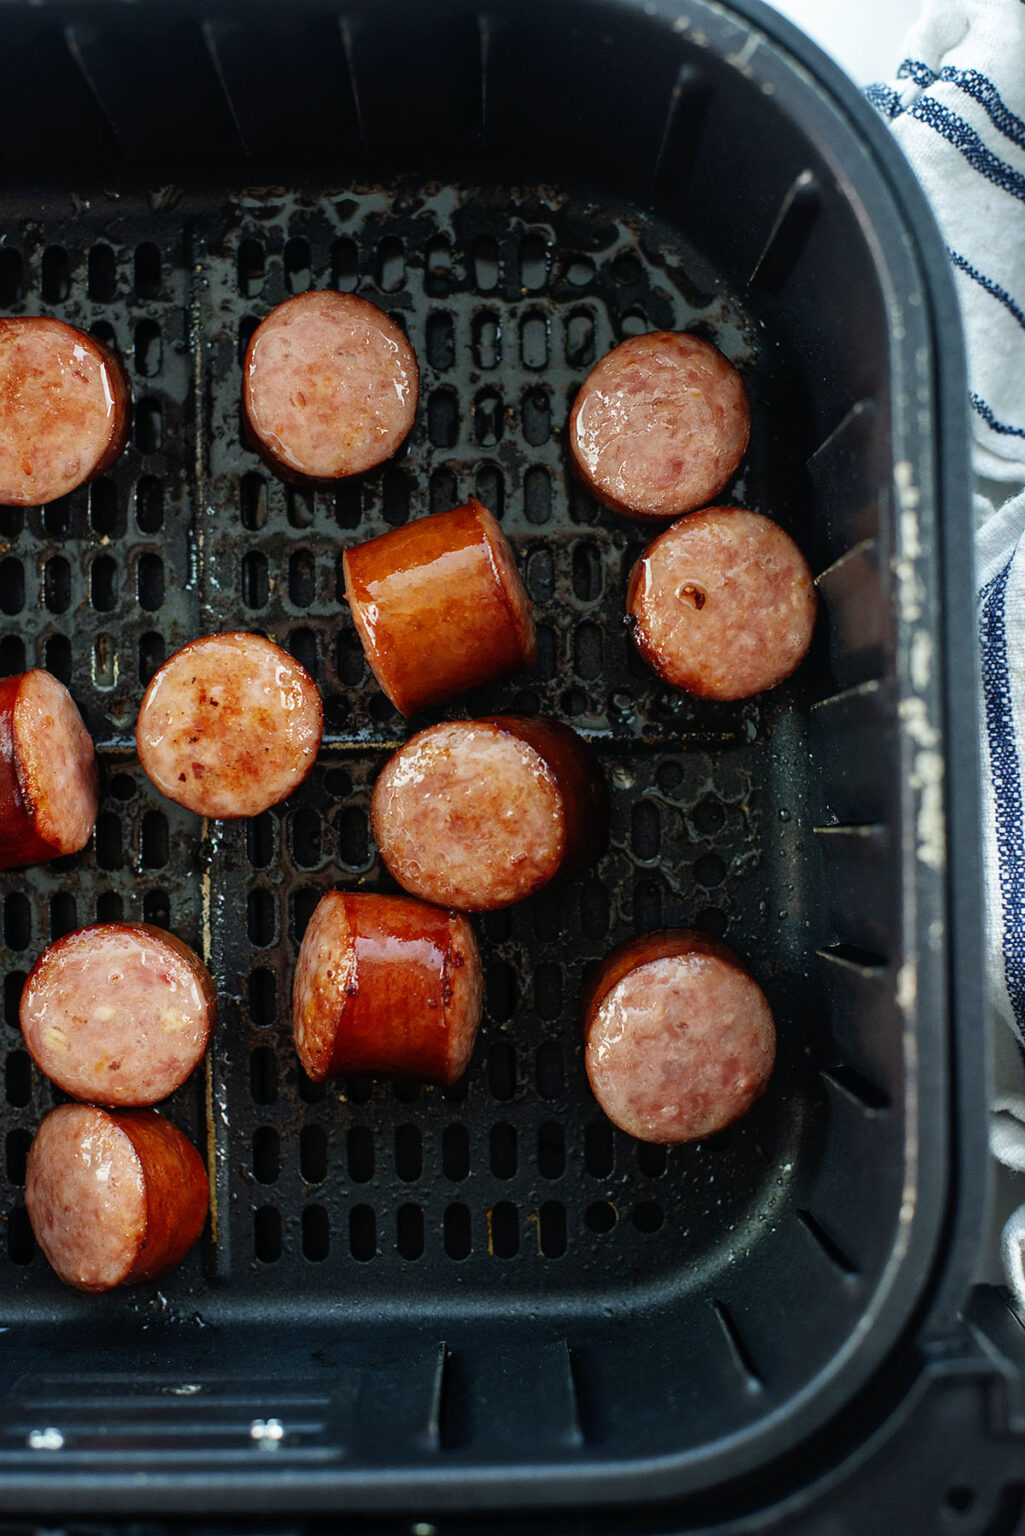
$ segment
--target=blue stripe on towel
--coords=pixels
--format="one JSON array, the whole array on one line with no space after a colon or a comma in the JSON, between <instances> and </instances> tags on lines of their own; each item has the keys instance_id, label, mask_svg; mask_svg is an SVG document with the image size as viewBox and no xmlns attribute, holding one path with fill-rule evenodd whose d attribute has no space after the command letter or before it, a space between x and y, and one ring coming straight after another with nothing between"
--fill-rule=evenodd
<instances>
[{"instance_id":1,"label":"blue stripe on towel","mask_svg":"<svg viewBox=\"0 0 1025 1536\"><path fill-rule=\"evenodd\" d=\"M871 104L891 120L902 113L903 109L898 93L889 86L882 83L874 83L865 87L864 94Z\"/></svg>"},{"instance_id":2,"label":"blue stripe on towel","mask_svg":"<svg viewBox=\"0 0 1025 1536\"><path fill-rule=\"evenodd\" d=\"M919 60L905 59L897 71L897 78L911 78L918 86L927 87L938 81L955 85L981 105L996 128L1019 147L1025 148L1025 122L1007 107L993 82L976 69L961 70L949 65L943 67L938 73Z\"/></svg>"},{"instance_id":3,"label":"blue stripe on towel","mask_svg":"<svg viewBox=\"0 0 1025 1536\"><path fill-rule=\"evenodd\" d=\"M995 415L991 408L979 395L972 393L969 398L973 408L986 424L994 431L1001 435L1019 437L1025 439L1025 428L1017 427L1001 422Z\"/></svg>"},{"instance_id":4,"label":"blue stripe on towel","mask_svg":"<svg viewBox=\"0 0 1025 1536\"><path fill-rule=\"evenodd\" d=\"M1003 926L1004 977L1018 1029L1025 1036L1025 844L1020 763L1017 751L1006 644L1005 613L1006 587L1017 549L1001 572L988 583L980 595L979 630L982 653L983 694L994 797Z\"/></svg>"},{"instance_id":5,"label":"blue stripe on towel","mask_svg":"<svg viewBox=\"0 0 1025 1536\"><path fill-rule=\"evenodd\" d=\"M990 151L977 133L960 117L929 96L922 96L909 109L910 114L933 129L959 150L973 167L988 180L1020 200L1025 201L1025 177Z\"/></svg>"},{"instance_id":6,"label":"blue stripe on towel","mask_svg":"<svg viewBox=\"0 0 1025 1536\"><path fill-rule=\"evenodd\" d=\"M948 256L956 268L968 276L1005 307L1021 327L1025 330L1025 313L1008 293L996 282L972 266L965 257L948 247Z\"/></svg>"}]
</instances>

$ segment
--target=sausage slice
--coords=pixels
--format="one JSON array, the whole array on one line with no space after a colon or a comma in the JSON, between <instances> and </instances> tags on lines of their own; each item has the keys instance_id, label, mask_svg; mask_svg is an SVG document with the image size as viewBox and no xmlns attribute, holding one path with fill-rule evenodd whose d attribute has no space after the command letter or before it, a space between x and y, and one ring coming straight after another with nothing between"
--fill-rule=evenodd
<instances>
[{"instance_id":1,"label":"sausage slice","mask_svg":"<svg viewBox=\"0 0 1025 1536\"><path fill-rule=\"evenodd\" d=\"M50 674L36 668L24 674L0 680L0 868L8 869L81 851L91 838L98 808L98 774L93 742L66 687Z\"/></svg>"},{"instance_id":2,"label":"sausage slice","mask_svg":"<svg viewBox=\"0 0 1025 1536\"><path fill-rule=\"evenodd\" d=\"M573 731L555 720L500 716L478 720L441 723L416 734L388 760L375 785L371 807L373 832L386 867L403 888L426 901L467 911L491 910L522 900L555 878L570 878L601 852L608 834L608 790L593 750Z\"/></svg>"},{"instance_id":3,"label":"sausage slice","mask_svg":"<svg viewBox=\"0 0 1025 1536\"><path fill-rule=\"evenodd\" d=\"M0 505L39 506L56 500L104 472L119 457L128 435L131 389L123 367L111 351L89 335L59 320L38 317L0 318Z\"/></svg>"},{"instance_id":4,"label":"sausage slice","mask_svg":"<svg viewBox=\"0 0 1025 1536\"><path fill-rule=\"evenodd\" d=\"M249 438L273 468L286 477L329 482L363 472L393 456L413 425L420 385L414 351L399 327L384 312L360 297L331 291L309 291L283 302L266 317L251 339L244 362L243 407Z\"/></svg>"},{"instance_id":5,"label":"sausage slice","mask_svg":"<svg viewBox=\"0 0 1025 1536\"><path fill-rule=\"evenodd\" d=\"M209 1182L202 1158L180 1130L151 1109L114 1113L89 1105L64 1103L45 1117L28 1154L25 1200L36 1241L61 1280L81 1291L96 1292L152 1280L178 1264L201 1234L209 1203Z\"/></svg>"},{"instance_id":6,"label":"sausage slice","mask_svg":"<svg viewBox=\"0 0 1025 1536\"><path fill-rule=\"evenodd\" d=\"M671 1144L702 1139L721 1130L745 1114L767 1086L774 1065L776 1036L772 1014L763 993L728 946L687 929L652 932L621 945L606 958L586 993L584 1003L585 1065L598 1104L613 1123L639 1140Z\"/></svg>"},{"instance_id":7,"label":"sausage slice","mask_svg":"<svg viewBox=\"0 0 1025 1536\"><path fill-rule=\"evenodd\" d=\"M569 426L569 444L574 468L596 499L614 511L642 520L677 517L711 501L735 473L746 451L750 432L750 414L745 388L736 370L710 342L684 332L657 331L629 338L600 360L585 380L573 406Z\"/></svg>"},{"instance_id":8,"label":"sausage slice","mask_svg":"<svg viewBox=\"0 0 1025 1536\"><path fill-rule=\"evenodd\" d=\"M313 914L301 946L293 988L293 1022L298 1058L314 1082L350 1073L374 1072L407 1074L451 1084L467 1069L481 1019L483 992L481 963L473 932L466 918L407 898L331 891L323 896Z\"/></svg>"},{"instance_id":9,"label":"sausage slice","mask_svg":"<svg viewBox=\"0 0 1025 1536\"><path fill-rule=\"evenodd\" d=\"M216 1018L216 996L210 975L196 955L175 936L148 924L97 924L63 936L44 950L27 978L20 1000L20 1023L27 1047L39 1069L69 1095L109 1106L149 1105L166 1097L184 1082L203 1056Z\"/></svg>"},{"instance_id":10,"label":"sausage slice","mask_svg":"<svg viewBox=\"0 0 1025 1536\"><path fill-rule=\"evenodd\" d=\"M644 659L665 681L698 697L723 700L743 699L779 684L797 668L811 644L818 604L812 574L798 546L777 524L755 512L716 506L683 518L657 537L634 567L627 592L627 609L634 623L633 637Z\"/></svg>"},{"instance_id":11,"label":"sausage slice","mask_svg":"<svg viewBox=\"0 0 1025 1536\"><path fill-rule=\"evenodd\" d=\"M344 551L345 592L368 662L381 688L398 710L406 716L531 665L536 653L536 635L530 602L517 569L513 553L493 515L474 498L462 507L423 518Z\"/></svg>"},{"instance_id":12,"label":"sausage slice","mask_svg":"<svg viewBox=\"0 0 1025 1536\"><path fill-rule=\"evenodd\" d=\"M144 695L135 727L138 756L147 775L165 796L205 817L224 819L251 817L286 798L311 772L322 739L323 709L318 688L304 668L289 654L262 636L245 633L228 633L196 639L174 655L155 674Z\"/></svg>"}]
</instances>

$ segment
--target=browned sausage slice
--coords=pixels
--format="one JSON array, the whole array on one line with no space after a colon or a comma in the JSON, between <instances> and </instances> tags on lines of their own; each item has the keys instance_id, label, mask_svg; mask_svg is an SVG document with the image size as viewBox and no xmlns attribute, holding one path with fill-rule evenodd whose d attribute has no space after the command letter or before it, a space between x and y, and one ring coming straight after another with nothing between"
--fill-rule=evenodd
<instances>
[{"instance_id":1,"label":"browned sausage slice","mask_svg":"<svg viewBox=\"0 0 1025 1536\"><path fill-rule=\"evenodd\" d=\"M392 457L413 425L419 389L416 355L398 325L375 306L355 295L313 290L291 298L270 312L252 337L245 357L243 396L245 416L252 442L278 471L289 477L328 481L360 473Z\"/></svg>"},{"instance_id":2,"label":"browned sausage slice","mask_svg":"<svg viewBox=\"0 0 1025 1536\"><path fill-rule=\"evenodd\" d=\"M712 500L735 473L747 449L751 418L744 386L735 369L711 343L685 332L657 331L629 338L604 357L586 378L570 414L569 439L573 465L594 496L610 509L640 519L675 518Z\"/></svg>"},{"instance_id":3,"label":"browned sausage slice","mask_svg":"<svg viewBox=\"0 0 1025 1536\"><path fill-rule=\"evenodd\" d=\"M536 655L536 635L530 602L518 573L513 553L493 515L476 498L451 512L435 513L344 551L345 592L365 654L378 683L396 708L406 716L530 665Z\"/></svg>"},{"instance_id":4,"label":"browned sausage slice","mask_svg":"<svg viewBox=\"0 0 1025 1536\"><path fill-rule=\"evenodd\" d=\"M171 657L153 677L144 695L136 725L137 750L142 767L159 790L169 798L205 817L224 819L251 817L286 798L307 777L315 762L324 727L321 694L305 669L284 650L261 636L245 633L226 633L195 640Z\"/></svg>"},{"instance_id":5,"label":"browned sausage slice","mask_svg":"<svg viewBox=\"0 0 1025 1536\"><path fill-rule=\"evenodd\" d=\"M818 600L809 566L794 541L772 520L750 511L719 507L695 513L674 524L652 543L632 571L626 607L634 622L634 640L648 664L669 683L698 697L725 700L745 698L779 684L797 668L811 644Z\"/></svg>"},{"instance_id":6,"label":"browned sausage slice","mask_svg":"<svg viewBox=\"0 0 1025 1536\"><path fill-rule=\"evenodd\" d=\"M63 1104L45 1116L28 1154L25 1205L37 1242L62 1282L89 1293L154 1279L179 1263L201 1234L210 1198L207 1172L195 1148L177 1128L151 1109L113 1113L90 1105Z\"/></svg>"},{"instance_id":7,"label":"browned sausage slice","mask_svg":"<svg viewBox=\"0 0 1025 1536\"><path fill-rule=\"evenodd\" d=\"M555 878L569 878L602 851L608 831L608 791L594 752L574 731L554 720L501 716L478 720L449 722L430 727L414 736L388 760L375 785L371 808L373 831L384 862L396 880L413 895L442 906L469 911L496 909L526 898Z\"/></svg>"},{"instance_id":8,"label":"browned sausage slice","mask_svg":"<svg viewBox=\"0 0 1025 1536\"><path fill-rule=\"evenodd\" d=\"M110 350L87 334L53 318L0 318L0 504L34 506L52 502L105 471L121 453L127 437L130 411L130 387L122 366Z\"/></svg>"},{"instance_id":9,"label":"browned sausage slice","mask_svg":"<svg viewBox=\"0 0 1025 1536\"><path fill-rule=\"evenodd\" d=\"M145 924L99 924L67 934L44 950L27 978L20 1001L20 1022L26 1045L39 1068L69 1095L109 1106L149 1105L169 1095L187 1078L204 1054L216 1017L216 997L209 973L195 954L175 936Z\"/></svg>"},{"instance_id":10,"label":"browned sausage slice","mask_svg":"<svg viewBox=\"0 0 1025 1536\"><path fill-rule=\"evenodd\" d=\"M482 966L472 929L464 917L410 899L333 891L324 895L313 914L301 946L293 990L293 1018L296 1047L302 1065L314 1082L346 1073L375 1072L408 1074L451 1084L467 1069L480 1023L483 992Z\"/></svg>"},{"instance_id":11,"label":"browned sausage slice","mask_svg":"<svg viewBox=\"0 0 1025 1536\"><path fill-rule=\"evenodd\" d=\"M7 869L77 852L87 844L92 833L98 809L98 776L93 742L67 689L53 675L36 668L24 674L0 680L0 868Z\"/></svg>"},{"instance_id":12,"label":"browned sausage slice","mask_svg":"<svg viewBox=\"0 0 1025 1536\"><path fill-rule=\"evenodd\" d=\"M614 1124L640 1140L670 1144L698 1140L718 1132L745 1114L769 1083L775 1057L775 1026L765 996L728 947L689 930L664 930L630 941L608 955L584 997L585 1067L597 1101Z\"/></svg>"}]
</instances>

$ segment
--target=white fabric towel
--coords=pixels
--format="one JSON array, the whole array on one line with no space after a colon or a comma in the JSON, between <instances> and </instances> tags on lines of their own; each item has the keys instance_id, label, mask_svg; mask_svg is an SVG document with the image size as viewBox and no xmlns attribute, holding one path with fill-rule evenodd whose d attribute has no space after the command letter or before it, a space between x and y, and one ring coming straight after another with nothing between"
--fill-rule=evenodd
<instances>
[{"instance_id":1,"label":"white fabric towel","mask_svg":"<svg viewBox=\"0 0 1025 1536\"><path fill-rule=\"evenodd\" d=\"M976 475L989 482L975 504L980 649L988 960L990 1010L1025 1042L1025 591L1025 323L1025 0L930 0L905 43L905 56L892 83L869 86L866 94L886 117L933 204L954 270L966 330ZM1025 1174L1025 1094L998 1091L991 1120L991 1151L1007 1166ZM1025 1203L1003 1228L1003 1256L1007 1281L1025 1307ZM995 508L996 495L1010 496Z\"/></svg>"}]
</instances>

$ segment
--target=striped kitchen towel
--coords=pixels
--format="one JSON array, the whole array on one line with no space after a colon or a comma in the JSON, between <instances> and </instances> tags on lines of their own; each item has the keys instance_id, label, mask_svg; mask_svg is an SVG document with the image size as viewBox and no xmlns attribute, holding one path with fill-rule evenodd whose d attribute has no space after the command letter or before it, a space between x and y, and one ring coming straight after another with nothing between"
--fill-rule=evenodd
<instances>
[{"instance_id":1,"label":"striped kitchen towel","mask_svg":"<svg viewBox=\"0 0 1025 1536\"><path fill-rule=\"evenodd\" d=\"M1025 0L927 0L922 16L909 35L895 81L869 86L866 95L882 111L931 199L952 263L965 325L978 493L975 508L980 656L989 995L992 1015L1007 1024L1025 1047L1025 521L1025 175ZM991 1128L991 1148L1004 1164L1025 1173L1025 1098L1017 1081L997 1084ZM1002 1236L1007 1280L1025 1307L1025 1204L1009 1219Z\"/></svg>"}]
</instances>

